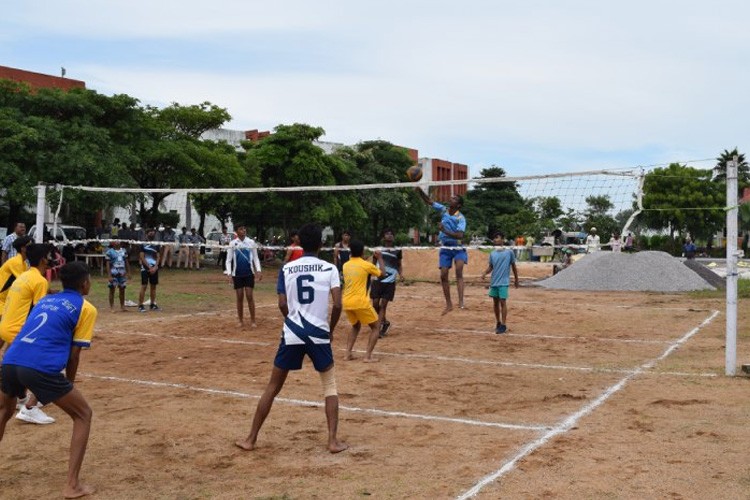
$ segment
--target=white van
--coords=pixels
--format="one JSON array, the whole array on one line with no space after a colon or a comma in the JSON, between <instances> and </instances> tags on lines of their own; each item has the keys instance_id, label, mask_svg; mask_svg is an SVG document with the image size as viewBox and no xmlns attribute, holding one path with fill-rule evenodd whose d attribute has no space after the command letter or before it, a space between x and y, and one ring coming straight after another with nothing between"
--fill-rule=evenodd
<instances>
[{"instance_id":1,"label":"white van","mask_svg":"<svg viewBox=\"0 0 750 500\"><path fill-rule=\"evenodd\" d=\"M54 227L53 223L45 223L46 230L51 236L53 240L67 244L71 241L84 240L87 238L86 230L80 226L65 225L59 224L56 227L56 232L53 236L52 233ZM35 240L36 232L36 224L27 232L28 236Z\"/></svg>"}]
</instances>

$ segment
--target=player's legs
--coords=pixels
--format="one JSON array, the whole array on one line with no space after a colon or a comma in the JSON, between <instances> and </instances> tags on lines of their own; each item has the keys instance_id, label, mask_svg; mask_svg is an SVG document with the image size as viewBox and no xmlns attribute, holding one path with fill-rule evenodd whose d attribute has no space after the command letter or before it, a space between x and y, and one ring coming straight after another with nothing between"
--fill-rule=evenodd
<instances>
[{"instance_id":1,"label":"player's legs","mask_svg":"<svg viewBox=\"0 0 750 500\"><path fill-rule=\"evenodd\" d=\"M109 301L110 309L114 311L114 305L115 287L110 282L109 289L109 298L108 296Z\"/></svg>"},{"instance_id":2,"label":"player's legs","mask_svg":"<svg viewBox=\"0 0 750 500\"><path fill-rule=\"evenodd\" d=\"M125 288L126 287L123 286L119 287L119 299L121 311L126 311L125 304ZM111 298L110 300L110 306L112 306L112 304L113 300ZM112 289L111 293L112 295L113 291Z\"/></svg>"},{"instance_id":3,"label":"player's legs","mask_svg":"<svg viewBox=\"0 0 750 500\"><path fill-rule=\"evenodd\" d=\"M442 313L443 315L449 312L453 309L452 300L450 296L449 275L450 267L440 267L440 276L441 284L446 304L445 308Z\"/></svg>"},{"instance_id":4,"label":"player's legs","mask_svg":"<svg viewBox=\"0 0 750 500\"><path fill-rule=\"evenodd\" d=\"M465 307L464 300L464 280L463 273L464 261L457 259L455 261L455 268L457 287L459 304L459 308L463 309Z\"/></svg>"},{"instance_id":5,"label":"player's legs","mask_svg":"<svg viewBox=\"0 0 750 500\"><path fill-rule=\"evenodd\" d=\"M246 288L246 295L248 302L248 307L250 312L251 318L251 327L254 328L256 327L256 305L254 299L254 288Z\"/></svg>"},{"instance_id":6,"label":"player's legs","mask_svg":"<svg viewBox=\"0 0 750 500\"><path fill-rule=\"evenodd\" d=\"M0 392L0 441L2 441L7 423L12 416L17 404L17 398L3 392Z\"/></svg>"},{"instance_id":7,"label":"player's legs","mask_svg":"<svg viewBox=\"0 0 750 500\"><path fill-rule=\"evenodd\" d=\"M500 304L502 313L502 324L506 326L508 308L507 307L507 300L503 298L499 299Z\"/></svg>"},{"instance_id":8,"label":"player's legs","mask_svg":"<svg viewBox=\"0 0 750 500\"><path fill-rule=\"evenodd\" d=\"M372 357L372 353L377 342L379 338L380 330L380 323L377 319L367 325L370 327L370 336L369 336L366 354L363 360L365 362L376 362L380 359Z\"/></svg>"},{"instance_id":9,"label":"player's legs","mask_svg":"<svg viewBox=\"0 0 750 500\"><path fill-rule=\"evenodd\" d=\"M235 288L236 296L236 305L239 322L241 326L244 322L243 294L244 296L243 288Z\"/></svg>"},{"instance_id":10,"label":"player's legs","mask_svg":"<svg viewBox=\"0 0 750 500\"><path fill-rule=\"evenodd\" d=\"M325 408L328 430L328 448L331 453L338 453L347 449L348 445L338 440L337 436L339 401L337 394L324 394L325 400ZM334 366L332 362L331 365L320 373L325 389L326 381L329 379L333 387L331 392L335 392L335 380L333 370Z\"/></svg>"},{"instance_id":11,"label":"player's legs","mask_svg":"<svg viewBox=\"0 0 750 500\"><path fill-rule=\"evenodd\" d=\"M73 429L71 442L67 484L63 492L65 498L77 498L94 493L95 489L80 482L79 475L86 449L89 436L93 412L83 396L77 389L74 388L69 392L53 402L68 414L73 419Z\"/></svg>"},{"instance_id":12,"label":"player's legs","mask_svg":"<svg viewBox=\"0 0 750 500\"><path fill-rule=\"evenodd\" d=\"M347 339L347 346L346 351L345 360L350 360L354 359L352 353L353 347L355 343L361 328L361 324L358 320L356 323L352 324Z\"/></svg>"},{"instance_id":13,"label":"player's legs","mask_svg":"<svg viewBox=\"0 0 750 500\"><path fill-rule=\"evenodd\" d=\"M148 286L148 282L141 285L141 286L139 294L139 298L138 303L139 303L139 307L143 307L143 304L145 297L146 290Z\"/></svg>"},{"instance_id":14,"label":"player's legs","mask_svg":"<svg viewBox=\"0 0 750 500\"><path fill-rule=\"evenodd\" d=\"M250 435L244 440L235 441L236 446L249 451L254 449L257 439L258 434L271 409L274 399L278 394L282 388L289 372L274 365L270 380L259 401L256 410L251 427Z\"/></svg>"},{"instance_id":15,"label":"player's legs","mask_svg":"<svg viewBox=\"0 0 750 500\"><path fill-rule=\"evenodd\" d=\"M504 323L501 321L500 308L500 299L497 297L492 297L493 299L493 307L494 313L496 320L497 326Z\"/></svg>"},{"instance_id":16,"label":"player's legs","mask_svg":"<svg viewBox=\"0 0 750 500\"><path fill-rule=\"evenodd\" d=\"M151 282L150 287L150 294L151 308L154 309L156 304L156 287L157 285Z\"/></svg>"}]
</instances>

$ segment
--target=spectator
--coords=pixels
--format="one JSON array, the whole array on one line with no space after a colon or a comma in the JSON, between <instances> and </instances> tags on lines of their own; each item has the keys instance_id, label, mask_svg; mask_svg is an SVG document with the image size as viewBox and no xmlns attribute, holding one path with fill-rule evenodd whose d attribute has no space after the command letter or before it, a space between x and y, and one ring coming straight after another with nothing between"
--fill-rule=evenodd
<instances>
[{"instance_id":1,"label":"spectator","mask_svg":"<svg viewBox=\"0 0 750 500\"><path fill-rule=\"evenodd\" d=\"M0 258L0 266L9 259L15 256L18 252L13 246L13 242L17 239L25 235L26 231L26 225L22 222L17 222L14 227L14 232L5 237L2 243L2 252Z\"/></svg>"}]
</instances>

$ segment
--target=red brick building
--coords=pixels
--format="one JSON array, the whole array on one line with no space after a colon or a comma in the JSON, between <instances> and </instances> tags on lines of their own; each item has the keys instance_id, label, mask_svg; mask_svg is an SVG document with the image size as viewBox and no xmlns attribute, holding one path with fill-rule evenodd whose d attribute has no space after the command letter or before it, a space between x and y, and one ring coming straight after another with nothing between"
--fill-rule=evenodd
<instances>
[{"instance_id":1,"label":"red brick building","mask_svg":"<svg viewBox=\"0 0 750 500\"><path fill-rule=\"evenodd\" d=\"M468 166L464 164L454 163L447 160L428 158L420 158L419 163L423 170L423 176L422 180L427 181L462 180L468 179ZM433 192L437 201L445 202L449 201L450 197L456 195L465 195L468 188L468 184L458 184L456 185L438 186Z\"/></svg>"},{"instance_id":2,"label":"red brick building","mask_svg":"<svg viewBox=\"0 0 750 500\"><path fill-rule=\"evenodd\" d=\"M86 88L85 82L78 80L54 76L13 68L4 66L0 66L0 79L6 79L19 82L23 82L34 88L56 88L66 90L77 88Z\"/></svg>"}]
</instances>

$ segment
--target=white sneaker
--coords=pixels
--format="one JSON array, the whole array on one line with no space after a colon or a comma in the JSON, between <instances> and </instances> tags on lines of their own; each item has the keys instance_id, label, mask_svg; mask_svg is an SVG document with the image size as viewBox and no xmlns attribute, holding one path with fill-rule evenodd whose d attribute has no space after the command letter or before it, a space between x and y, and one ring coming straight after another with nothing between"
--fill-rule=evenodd
<instances>
[{"instance_id":1,"label":"white sneaker","mask_svg":"<svg viewBox=\"0 0 750 500\"><path fill-rule=\"evenodd\" d=\"M24 405L18 412L15 418L29 423L39 424L42 425L54 423L55 419L49 416L43 412L43 410L36 406L30 409L26 408Z\"/></svg>"}]
</instances>

